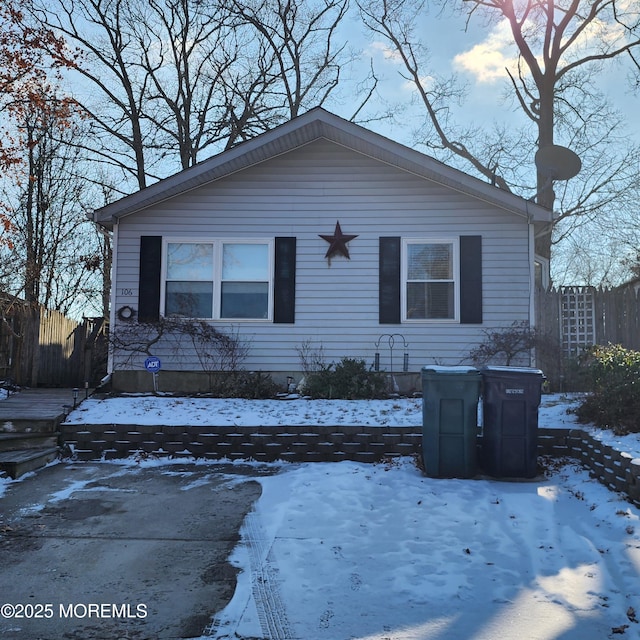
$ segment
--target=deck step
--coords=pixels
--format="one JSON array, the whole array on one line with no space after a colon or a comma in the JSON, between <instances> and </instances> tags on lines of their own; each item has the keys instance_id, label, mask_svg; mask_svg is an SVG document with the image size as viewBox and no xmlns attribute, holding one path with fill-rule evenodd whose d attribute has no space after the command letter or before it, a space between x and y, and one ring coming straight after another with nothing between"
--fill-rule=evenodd
<instances>
[{"instance_id":1,"label":"deck step","mask_svg":"<svg viewBox=\"0 0 640 640\"><path fill-rule=\"evenodd\" d=\"M48 418L24 417L15 417L10 419L0 418L0 434L5 433L22 433L45 432L56 431L64 418L63 414Z\"/></svg>"},{"instance_id":2,"label":"deck step","mask_svg":"<svg viewBox=\"0 0 640 640\"><path fill-rule=\"evenodd\" d=\"M0 455L0 473L4 471L12 478L15 479L26 473L42 467L55 459L58 453L58 446L54 447L43 447L1 452Z\"/></svg>"},{"instance_id":3,"label":"deck step","mask_svg":"<svg viewBox=\"0 0 640 640\"><path fill-rule=\"evenodd\" d=\"M0 453L5 452L30 448L48 448L57 446L58 442L58 434L53 432L46 433L44 432L36 432L24 433L20 432L14 433L6 433L0 432Z\"/></svg>"}]
</instances>

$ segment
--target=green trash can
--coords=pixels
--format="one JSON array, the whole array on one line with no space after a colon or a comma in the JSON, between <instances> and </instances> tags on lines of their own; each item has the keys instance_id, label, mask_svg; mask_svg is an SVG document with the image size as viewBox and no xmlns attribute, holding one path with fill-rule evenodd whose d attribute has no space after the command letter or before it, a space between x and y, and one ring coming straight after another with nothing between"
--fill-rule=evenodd
<instances>
[{"instance_id":1,"label":"green trash can","mask_svg":"<svg viewBox=\"0 0 640 640\"><path fill-rule=\"evenodd\" d=\"M479 371L472 367L456 366L452 367L438 366L427 366L422 368L423 404L423 433L422 446L424 466L427 475L431 477L453 477L466 478L476 476L477 466L477 412L481 386L481 376Z\"/></svg>"},{"instance_id":2,"label":"green trash can","mask_svg":"<svg viewBox=\"0 0 640 640\"><path fill-rule=\"evenodd\" d=\"M481 371L483 382L483 407L482 468L489 475L500 478L534 478L537 474L538 414L544 377L543 372L536 368L497 367L484 367Z\"/></svg>"}]
</instances>

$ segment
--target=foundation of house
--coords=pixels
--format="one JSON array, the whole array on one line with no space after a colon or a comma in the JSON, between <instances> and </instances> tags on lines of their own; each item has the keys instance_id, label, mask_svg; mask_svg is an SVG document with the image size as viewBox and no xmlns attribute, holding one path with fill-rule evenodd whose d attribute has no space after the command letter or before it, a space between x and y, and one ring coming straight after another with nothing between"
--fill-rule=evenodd
<instances>
[{"instance_id":1,"label":"foundation of house","mask_svg":"<svg viewBox=\"0 0 640 640\"><path fill-rule=\"evenodd\" d=\"M158 373L154 374L144 370L116 370L111 374L109 384L112 391L116 393L146 393L156 391L165 393L188 394L205 394L211 391L211 376L207 372L199 371L175 371L162 369ZM389 389L402 395L410 395L421 392L421 374L417 372L401 372L389 374ZM275 383L282 387L283 392L288 389L289 384L298 385L305 375L299 371L263 371L264 375L270 375ZM221 375L216 371L215 376Z\"/></svg>"}]
</instances>

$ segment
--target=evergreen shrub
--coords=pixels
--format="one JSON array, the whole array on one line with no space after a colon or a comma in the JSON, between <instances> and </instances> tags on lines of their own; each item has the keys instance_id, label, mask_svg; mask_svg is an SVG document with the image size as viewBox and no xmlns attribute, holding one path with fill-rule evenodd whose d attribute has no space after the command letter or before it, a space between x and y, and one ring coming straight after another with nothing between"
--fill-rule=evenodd
<instances>
[{"instance_id":1,"label":"evergreen shrub","mask_svg":"<svg viewBox=\"0 0 640 640\"><path fill-rule=\"evenodd\" d=\"M582 422L592 422L598 426L611 429L618 434L633 432L640 432L640 352L626 349L619 345L609 345L607 346L595 346L586 352L580 359L580 363L588 378L592 390L575 412Z\"/></svg>"},{"instance_id":2,"label":"evergreen shrub","mask_svg":"<svg viewBox=\"0 0 640 640\"><path fill-rule=\"evenodd\" d=\"M387 397L387 382L385 374L368 369L364 360L344 357L338 364L320 365L318 369L307 374L305 378L303 392L312 398L329 399L378 399Z\"/></svg>"}]
</instances>

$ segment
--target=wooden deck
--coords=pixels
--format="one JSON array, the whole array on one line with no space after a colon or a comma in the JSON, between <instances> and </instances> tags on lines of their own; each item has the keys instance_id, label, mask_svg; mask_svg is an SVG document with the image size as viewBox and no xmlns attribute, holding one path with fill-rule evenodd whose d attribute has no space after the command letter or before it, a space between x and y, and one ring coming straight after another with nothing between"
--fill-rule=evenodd
<instances>
[{"instance_id":1,"label":"wooden deck","mask_svg":"<svg viewBox=\"0 0 640 640\"><path fill-rule=\"evenodd\" d=\"M55 420L65 416L65 404L70 410L73 406L73 390L69 388L36 388L34 389L25 389L10 395L4 399L0 400L0 422L16 420ZM85 389L79 389L78 402L84 399Z\"/></svg>"},{"instance_id":2,"label":"wooden deck","mask_svg":"<svg viewBox=\"0 0 640 640\"><path fill-rule=\"evenodd\" d=\"M73 389L65 388L37 388L22 390L0 400L0 473L6 473L14 478L48 463L57 456L60 425L68 413L74 406ZM78 402L85 398L85 389L78 391Z\"/></svg>"}]
</instances>

